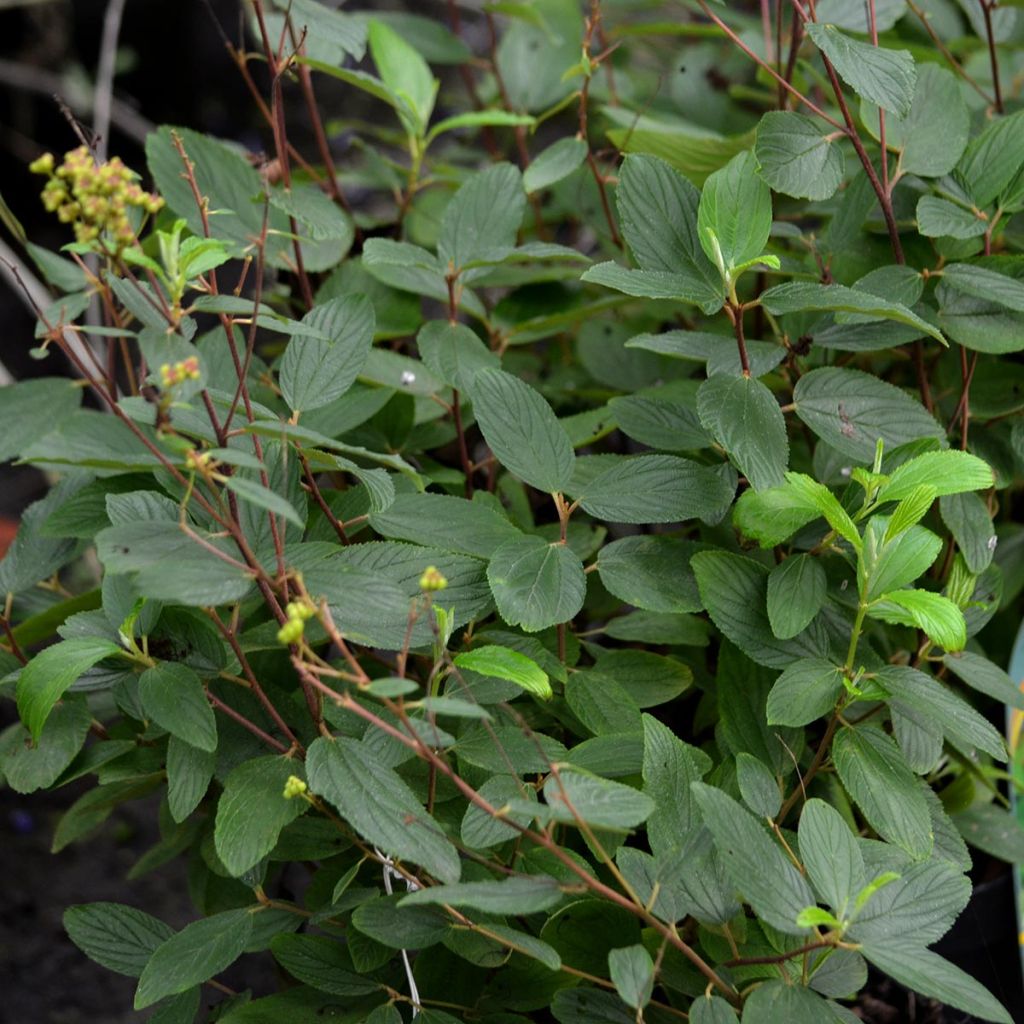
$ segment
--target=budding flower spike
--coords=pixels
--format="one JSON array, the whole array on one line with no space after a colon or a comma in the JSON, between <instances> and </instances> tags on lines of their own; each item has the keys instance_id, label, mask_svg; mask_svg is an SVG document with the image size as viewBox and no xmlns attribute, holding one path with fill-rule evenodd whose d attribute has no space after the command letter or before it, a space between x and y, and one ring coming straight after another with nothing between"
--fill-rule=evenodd
<instances>
[{"instance_id":1,"label":"budding flower spike","mask_svg":"<svg viewBox=\"0 0 1024 1024\"><path fill-rule=\"evenodd\" d=\"M201 376L197 357L189 357L174 364L163 364L160 368L161 385L166 389L182 383L188 380L198 380Z\"/></svg>"},{"instance_id":2,"label":"budding flower spike","mask_svg":"<svg viewBox=\"0 0 1024 1024\"><path fill-rule=\"evenodd\" d=\"M136 240L136 232L129 217L129 210L133 208L152 215L161 210L165 202L161 197L145 192L137 183L137 176L117 157L99 165L87 147L82 146L65 154L64 161L57 167L53 154L45 153L29 165L30 172L49 176L41 196L46 211L56 214L61 222L73 225L77 243L93 243L106 235L115 256Z\"/></svg>"}]
</instances>

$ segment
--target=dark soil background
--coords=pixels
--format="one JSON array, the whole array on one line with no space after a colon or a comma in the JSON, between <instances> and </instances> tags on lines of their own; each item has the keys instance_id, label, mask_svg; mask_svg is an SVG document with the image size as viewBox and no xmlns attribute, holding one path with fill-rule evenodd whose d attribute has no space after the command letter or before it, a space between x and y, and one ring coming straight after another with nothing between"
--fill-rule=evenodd
<instances>
[{"instance_id":1,"label":"dark soil background","mask_svg":"<svg viewBox=\"0 0 1024 1024\"><path fill-rule=\"evenodd\" d=\"M58 791L24 797L0 787L0 1024L128 1024L144 1018L130 1010L134 982L89 962L67 939L60 924L63 910L72 903L111 900L137 905L178 928L194 916L188 899L185 863L175 861L131 883L123 877L141 854L157 840L155 801L149 799L120 809L95 837L52 856L49 851L54 826L61 813L92 784L85 780ZM106 0L0 0L0 193L33 240L55 249L68 239L38 201L40 180L27 172L27 164L46 149L60 154L78 144L51 93L74 95L74 78L92 79L98 58ZM259 154L269 141L243 84L226 55L213 16L233 40L239 39L239 0L127 0L120 37L124 68L116 78L115 95L149 122L180 124L235 139ZM1005 872L984 883L963 920L938 949L985 983L1024 1022L1024 1008L1010 875ZM883 978L874 979L856 1012L871 1024L966 1024L971 1018L918 998ZM0 278L0 360L16 379L63 373L58 356L36 363L26 355L35 319ZM44 493L46 482L34 469L0 466L0 544L26 505ZM109 148L136 169L144 166L141 146L114 122ZM369 1L352 6L399 8L444 18L443 0ZM308 151L305 113L297 102L289 115L289 135ZM255 962L248 976L229 980L266 991L274 979ZM13 706L0 703L0 730L13 720ZM328 112L334 94L328 81L320 91ZM344 102L350 112L354 94L347 89Z\"/></svg>"}]
</instances>

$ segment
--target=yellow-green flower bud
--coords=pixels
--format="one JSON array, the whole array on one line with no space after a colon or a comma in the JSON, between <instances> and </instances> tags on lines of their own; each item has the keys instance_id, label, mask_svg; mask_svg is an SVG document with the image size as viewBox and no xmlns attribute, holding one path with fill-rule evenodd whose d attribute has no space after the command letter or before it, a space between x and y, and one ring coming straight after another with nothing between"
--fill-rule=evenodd
<instances>
[{"instance_id":1,"label":"yellow-green flower bud","mask_svg":"<svg viewBox=\"0 0 1024 1024\"><path fill-rule=\"evenodd\" d=\"M283 795L285 799L293 799L306 793L308 789L307 783L300 778L294 775L290 775L286 781L283 791Z\"/></svg>"},{"instance_id":2,"label":"yellow-green flower bud","mask_svg":"<svg viewBox=\"0 0 1024 1024\"><path fill-rule=\"evenodd\" d=\"M30 172L38 174L52 174L54 169L55 163L53 153L46 152L29 165Z\"/></svg>"},{"instance_id":3,"label":"yellow-green flower bud","mask_svg":"<svg viewBox=\"0 0 1024 1024\"><path fill-rule=\"evenodd\" d=\"M426 568L419 581L419 586L422 591L427 592L439 591L445 589L448 582L446 578L436 567L431 565Z\"/></svg>"}]
</instances>

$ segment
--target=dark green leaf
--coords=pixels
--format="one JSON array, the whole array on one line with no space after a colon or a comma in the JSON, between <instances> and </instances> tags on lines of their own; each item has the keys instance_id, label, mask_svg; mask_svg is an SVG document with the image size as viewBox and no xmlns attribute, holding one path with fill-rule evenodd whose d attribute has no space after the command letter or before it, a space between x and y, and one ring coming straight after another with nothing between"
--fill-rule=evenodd
<instances>
[{"instance_id":1,"label":"dark green leaf","mask_svg":"<svg viewBox=\"0 0 1024 1024\"><path fill-rule=\"evenodd\" d=\"M190 745L204 751L211 752L217 750L217 731L215 718L202 683L197 674L186 665L172 662L162 662L143 672L139 679L139 698L146 713L159 726Z\"/></svg>"},{"instance_id":2,"label":"dark green leaf","mask_svg":"<svg viewBox=\"0 0 1024 1024\"><path fill-rule=\"evenodd\" d=\"M68 907L63 916L64 927L72 941L91 959L110 970L131 977L139 977L155 950L174 934L173 929L155 917L133 907L109 902L98 902Z\"/></svg>"},{"instance_id":3,"label":"dark green leaf","mask_svg":"<svg viewBox=\"0 0 1024 1024\"><path fill-rule=\"evenodd\" d=\"M842 151L831 134L824 131L816 120L799 113L789 111L773 112L765 115L759 122L754 153L757 160L759 173L774 190L792 196L818 201L830 198L842 182L845 162Z\"/></svg>"},{"instance_id":4,"label":"dark green leaf","mask_svg":"<svg viewBox=\"0 0 1024 1024\"><path fill-rule=\"evenodd\" d=\"M767 612L772 631L778 639L789 639L795 637L807 627L821 609L825 599L827 583L826 576L819 560L805 554L790 556L772 569L767 581Z\"/></svg>"},{"instance_id":5,"label":"dark green leaf","mask_svg":"<svg viewBox=\"0 0 1024 1024\"><path fill-rule=\"evenodd\" d=\"M508 541L497 550L488 565L487 576L500 614L510 625L517 625L529 632L535 632L572 619L582 607L586 589L586 579L579 559L565 544L549 544L541 538L531 535Z\"/></svg>"}]
</instances>

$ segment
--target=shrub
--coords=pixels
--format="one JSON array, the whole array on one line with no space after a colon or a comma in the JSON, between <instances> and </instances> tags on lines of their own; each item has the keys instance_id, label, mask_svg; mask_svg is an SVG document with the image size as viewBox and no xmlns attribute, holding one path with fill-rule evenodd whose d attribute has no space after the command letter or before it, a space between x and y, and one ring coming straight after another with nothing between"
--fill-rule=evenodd
<instances>
[{"instance_id":1,"label":"shrub","mask_svg":"<svg viewBox=\"0 0 1024 1024\"><path fill-rule=\"evenodd\" d=\"M36 161L46 204L75 234L63 254L27 247L58 299L38 313L37 346L55 374L0 391L0 453L55 473L52 492L30 508L2 565L5 692L22 719L1 738L6 784L23 793L96 777L57 825L54 849L84 840L125 802L158 795L160 837L134 874L185 856L197 919L177 933L140 908L101 902L69 908L65 927L88 957L139 980L134 1005L162 1023L192 1021L209 994L219 1021L426 1021L697 1024L847 1021L870 964L917 992L995 1022L1011 1017L976 981L931 950L971 897L969 847L1013 861L1024 845L1000 787L1007 750L988 716L1024 700L1001 668L1020 614L1022 528L1012 522L1024 451L1021 390L1024 127L1013 79L1018 12L984 0L954 4L840 3L753 5L591 3L498 4L480 24L497 32L482 69L458 31L418 15L368 16L298 0L271 9L255 0L249 30L271 78L263 103L274 159L254 165L235 145L165 126L147 140L147 188L119 160L100 164L87 147ZM337 156L316 98L333 77L374 105ZM243 956L270 952L279 969L276 995L201 988ZM314 149L302 154L287 136L298 116L312 116ZM435 72L458 67L440 97Z\"/></svg>"}]
</instances>

